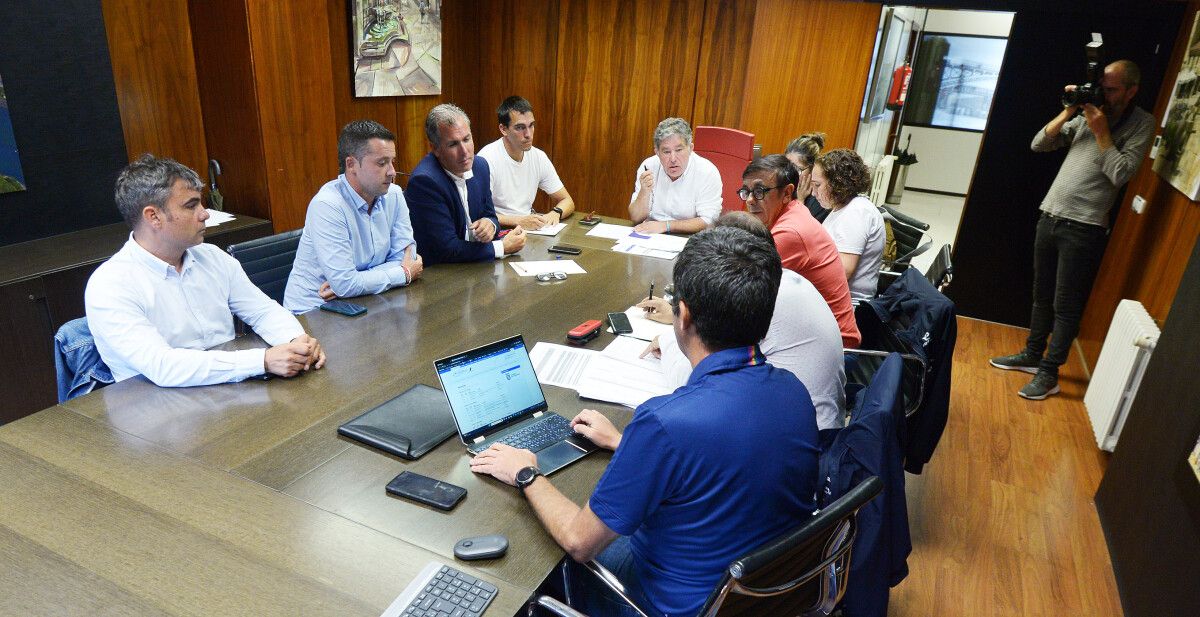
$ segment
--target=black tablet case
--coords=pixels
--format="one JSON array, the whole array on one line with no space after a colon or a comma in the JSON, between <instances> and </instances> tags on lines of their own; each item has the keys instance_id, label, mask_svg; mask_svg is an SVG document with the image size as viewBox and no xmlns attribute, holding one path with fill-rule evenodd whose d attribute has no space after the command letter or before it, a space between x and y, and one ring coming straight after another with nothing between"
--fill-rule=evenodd
<instances>
[{"instance_id":1,"label":"black tablet case","mask_svg":"<svg viewBox=\"0 0 1200 617\"><path fill-rule=\"evenodd\" d=\"M337 430L339 434L405 459L415 460L455 433L456 429L448 402L442 391L419 383L392 399L340 426Z\"/></svg>"}]
</instances>

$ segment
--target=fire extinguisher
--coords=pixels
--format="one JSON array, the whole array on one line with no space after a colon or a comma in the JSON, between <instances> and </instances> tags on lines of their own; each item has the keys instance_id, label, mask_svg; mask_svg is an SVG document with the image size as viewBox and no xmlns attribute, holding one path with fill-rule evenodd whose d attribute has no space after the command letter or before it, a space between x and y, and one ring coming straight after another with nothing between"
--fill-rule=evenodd
<instances>
[{"instance_id":1,"label":"fire extinguisher","mask_svg":"<svg viewBox=\"0 0 1200 617\"><path fill-rule=\"evenodd\" d=\"M892 81L886 106L888 110L896 111L901 109L904 105L912 74L912 68L907 62L895 70L892 77Z\"/></svg>"}]
</instances>

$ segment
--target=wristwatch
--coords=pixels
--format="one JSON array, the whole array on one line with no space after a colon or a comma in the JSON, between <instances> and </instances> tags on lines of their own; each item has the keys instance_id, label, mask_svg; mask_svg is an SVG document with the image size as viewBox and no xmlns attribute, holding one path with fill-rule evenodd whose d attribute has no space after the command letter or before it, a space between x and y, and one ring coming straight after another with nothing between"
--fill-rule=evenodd
<instances>
[{"instance_id":1,"label":"wristwatch","mask_svg":"<svg viewBox=\"0 0 1200 617\"><path fill-rule=\"evenodd\" d=\"M560 207L556 206L552 208L551 207L551 211L557 212L559 215L561 221L564 216L564 212Z\"/></svg>"},{"instance_id":2,"label":"wristwatch","mask_svg":"<svg viewBox=\"0 0 1200 617\"><path fill-rule=\"evenodd\" d=\"M517 488L523 491L536 480L536 478L543 475L539 468L535 466L528 466L518 471L515 477L515 484Z\"/></svg>"}]
</instances>

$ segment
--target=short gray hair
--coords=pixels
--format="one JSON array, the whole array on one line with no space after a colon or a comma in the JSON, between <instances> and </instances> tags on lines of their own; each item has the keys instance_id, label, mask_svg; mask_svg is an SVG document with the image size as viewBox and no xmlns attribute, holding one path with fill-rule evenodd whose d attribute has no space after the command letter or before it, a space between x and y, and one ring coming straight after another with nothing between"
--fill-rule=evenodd
<instances>
[{"instance_id":1,"label":"short gray hair","mask_svg":"<svg viewBox=\"0 0 1200 617\"><path fill-rule=\"evenodd\" d=\"M653 138L654 150L658 149L662 141L671 136L679 136L686 146L691 146L693 141L693 133L689 124L681 118L674 117L670 117L661 121L656 127Z\"/></svg>"},{"instance_id":2,"label":"short gray hair","mask_svg":"<svg viewBox=\"0 0 1200 617\"><path fill-rule=\"evenodd\" d=\"M114 195L117 207L125 221L131 229L135 229L146 206L154 205L164 209L171 194L176 180L183 180L192 190L201 191L205 185L195 171L169 158L157 158L147 152L126 166L117 178Z\"/></svg>"},{"instance_id":3,"label":"short gray hair","mask_svg":"<svg viewBox=\"0 0 1200 617\"><path fill-rule=\"evenodd\" d=\"M436 106L430 110L425 121L425 131L428 141L436 147L440 145L439 127L457 124L461 121L469 126L470 120L462 109L451 103L444 103Z\"/></svg>"}]
</instances>

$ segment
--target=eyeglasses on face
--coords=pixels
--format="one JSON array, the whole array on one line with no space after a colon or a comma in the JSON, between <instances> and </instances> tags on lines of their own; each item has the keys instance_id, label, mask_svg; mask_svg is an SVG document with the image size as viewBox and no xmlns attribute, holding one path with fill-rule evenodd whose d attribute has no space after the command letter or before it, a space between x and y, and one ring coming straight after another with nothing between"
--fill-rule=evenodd
<instances>
[{"instance_id":1,"label":"eyeglasses on face","mask_svg":"<svg viewBox=\"0 0 1200 617\"><path fill-rule=\"evenodd\" d=\"M737 192L738 197L743 200L747 200L752 194L756 200L763 200L769 191L781 188L780 186L766 187L762 186L758 186L751 188L743 186Z\"/></svg>"},{"instance_id":2,"label":"eyeglasses on face","mask_svg":"<svg viewBox=\"0 0 1200 617\"><path fill-rule=\"evenodd\" d=\"M535 275L536 280L542 282L547 282L553 280L565 280L567 277L567 273L560 271L553 272L549 272L539 273Z\"/></svg>"}]
</instances>

